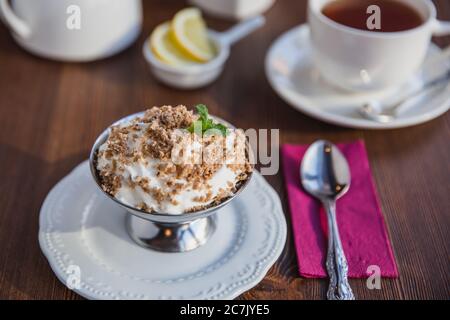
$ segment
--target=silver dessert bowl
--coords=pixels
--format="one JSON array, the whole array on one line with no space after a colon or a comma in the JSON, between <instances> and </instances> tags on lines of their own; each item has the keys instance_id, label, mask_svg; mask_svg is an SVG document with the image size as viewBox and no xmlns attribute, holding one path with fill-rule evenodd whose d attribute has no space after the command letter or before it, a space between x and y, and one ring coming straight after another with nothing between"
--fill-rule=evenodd
<instances>
[{"instance_id":1,"label":"silver dessert bowl","mask_svg":"<svg viewBox=\"0 0 450 320\"><path fill-rule=\"evenodd\" d=\"M188 213L179 214L151 213L144 211L123 203L107 192L103 190L96 166L96 158L99 147L106 141L109 136L112 126L127 122L135 118L144 114L144 112L140 112L123 118L115 122L100 134L96 140L91 150L89 158L90 169L95 182L104 195L119 205L127 211L126 222L126 229L132 239L141 246L152 249L165 252L183 252L192 250L206 243L217 228L215 213L221 208L228 204L246 188L252 178L252 174L239 186L237 191L228 198L215 205L202 210ZM215 116L215 120L223 123L231 128L235 128L225 121ZM251 153L251 147L247 148Z\"/></svg>"}]
</instances>

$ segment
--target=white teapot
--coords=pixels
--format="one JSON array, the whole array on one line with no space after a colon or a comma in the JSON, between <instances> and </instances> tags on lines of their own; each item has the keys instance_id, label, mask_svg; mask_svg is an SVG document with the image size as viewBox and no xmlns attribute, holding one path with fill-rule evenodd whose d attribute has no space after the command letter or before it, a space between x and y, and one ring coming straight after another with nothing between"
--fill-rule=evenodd
<instances>
[{"instance_id":1,"label":"white teapot","mask_svg":"<svg viewBox=\"0 0 450 320\"><path fill-rule=\"evenodd\" d=\"M15 40L25 49L39 56L58 60L73 61L89 61L110 56L124 49L136 40L141 30L142 20L142 7L141 0L11 0L0 0L0 12L4 22L10 29Z\"/></svg>"}]
</instances>

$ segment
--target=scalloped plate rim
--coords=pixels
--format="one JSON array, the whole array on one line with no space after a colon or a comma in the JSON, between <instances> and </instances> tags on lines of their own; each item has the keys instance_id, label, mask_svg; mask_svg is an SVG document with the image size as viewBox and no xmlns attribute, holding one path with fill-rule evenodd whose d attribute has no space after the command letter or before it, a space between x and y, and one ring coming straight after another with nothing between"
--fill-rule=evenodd
<instances>
[{"instance_id":1,"label":"scalloped plate rim","mask_svg":"<svg viewBox=\"0 0 450 320\"><path fill-rule=\"evenodd\" d=\"M283 251L286 244L287 234L287 225L279 196L270 184L256 171L257 179L264 181L267 190L276 201L275 205L279 208L277 211L281 214L278 220L280 229L280 237L274 240L277 247L273 255L266 263L254 280L233 289L222 300L230 300L235 298L252 288L264 279L270 269L278 259ZM50 199L49 195L60 187L69 180L74 173L82 167L86 165L87 159L72 169L69 173L56 183L48 193L40 209L38 239L40 247L50 267L60 282L66 287L66 279L67 275L58 267L47 247L44 242L44 233L41 231L44 224L44 220L45 216L41 213L48 205ZM99 299L95 294L91 295L83 290L74 288L72 289L68 289L87 299Z\"/></svg>"}]
</instances>

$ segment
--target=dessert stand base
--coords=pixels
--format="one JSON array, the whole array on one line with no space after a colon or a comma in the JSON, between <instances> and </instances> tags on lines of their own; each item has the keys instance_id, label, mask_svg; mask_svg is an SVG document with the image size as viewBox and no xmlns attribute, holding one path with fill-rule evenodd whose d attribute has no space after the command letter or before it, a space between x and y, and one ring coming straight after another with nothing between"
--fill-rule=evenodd
<instances>
[{"instance_id":1,"label":"dessert stand base","mask_svg":"<svg viewBox=\"0 0 450 320\"><path fill-rule=\"evenodd\" d=\"M158 223L140 218L131 214L127 214L126 225L128 233L133 240L142 247L164 252L184 252L192 250L199 247L207 242L216 229L216 219L214 214L207 217L184 223Z\"/></svg>"}]
</instances>

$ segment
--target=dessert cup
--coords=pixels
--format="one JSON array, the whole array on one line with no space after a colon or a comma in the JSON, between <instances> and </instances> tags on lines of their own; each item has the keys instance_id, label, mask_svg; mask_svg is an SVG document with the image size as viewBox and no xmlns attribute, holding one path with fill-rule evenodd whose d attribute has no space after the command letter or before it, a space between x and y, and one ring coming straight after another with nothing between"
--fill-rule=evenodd
<instances>
[{"instance_id":1,"label":"dessert cup","mask_svg":"<svg viewBox=\"0 0 450 320\"><path fill-rule=\"evenodd\" d=\"M140 112L123 118L114 123L101 133L96 140L91 150L89 158L90 169L97 186L108 197L122 207L129 213L126 219L126 228L129 235L135 242L144 247L164 252L183 252L192 250L206 243L217 227L215 216L216 212L222 207L226 205L245 189L252 177L252 172L248 177L238 188L236 192L216 205L198 211L180 214L150 213L136 208L121 202L113 196L103 190L100 181L96 167L96 155L99 148L107 139L110 133L111 126L117 125L131 120L144 114L144 112ZM220 118L214 117L214 119L225 124L230 128L234 127ZM250 148L247 149L251 152Z\"/></svg>"}]
</instances>

